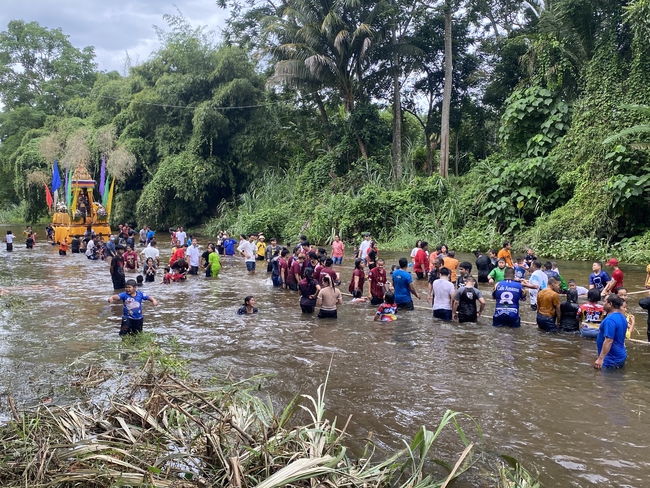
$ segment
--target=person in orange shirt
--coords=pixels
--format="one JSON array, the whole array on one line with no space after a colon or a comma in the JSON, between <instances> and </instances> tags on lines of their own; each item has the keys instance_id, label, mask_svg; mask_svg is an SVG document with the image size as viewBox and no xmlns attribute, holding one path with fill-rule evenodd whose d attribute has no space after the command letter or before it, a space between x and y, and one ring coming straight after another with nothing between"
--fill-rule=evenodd
<instances>
[{"instance_id":1,"label":"person in orange shirt","mask_svg":"<svg viewBox=\"0 0 650 488\"><path fill-rule=\"evenodd\" d=\"M498 252L497 258L499 259L503 258L506 262L506 266L509 267L514 268L510 248L511 250L511 245L509 241L505 241L503 244L503 248Z\"/></svg>"},{"instance_id":2,"label":"person in orange shirt","mask_svg":"<svg viewBox=\"0 0 650 488\"><path fill-rule=\"evenodd\" d=\"M444 266L449 269L451 274L450 279L451 282L454 283L456 282L456 270L459 265L459 261L455 257L455 251L451 250L447 252L447 256L443 258Z\"/></svg>"},{"instance_id":3,"label":"person in orange shirt","mask_svg":"<svg viewBox=\"0 0 650 488\"><path fill-rule=\"evenodd\" d=\"M68 246L67 237L64 237L63 241L60 242L59 249L59 255L65 256L67 254Z\"/></svg>"}]
</instances>

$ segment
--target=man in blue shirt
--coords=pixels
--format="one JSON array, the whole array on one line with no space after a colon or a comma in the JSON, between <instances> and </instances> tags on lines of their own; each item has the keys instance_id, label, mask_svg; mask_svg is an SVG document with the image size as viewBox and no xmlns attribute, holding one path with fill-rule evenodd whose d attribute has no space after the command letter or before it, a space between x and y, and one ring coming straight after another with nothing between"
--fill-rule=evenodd
<instances>
[{"instance_id":1,"label":"man in blue shirt","mask_svg":"<svg viewBox=\"0 0 650 488\"><path fill-rule=\"evenodd\" d=\"M592 266L593 271L589 279L589 289L596 288L602 293L602 292L611 279L608 273L602 270L602 262L594 262Z\"/></svg>"},{"instance_id":2,"label":"man in blue shirt","mask_svg":"<svg viewBox=\"0 0 650 488\"><path fill-rule=\"evenodd\" d=\"M421 299L413 284L413 280L411 274L406 270L408 266L408 260L405 258L400 258L399 263L400 269L393 271L392 275L394 290L395 302L400 309L413 310L414 308L413 302L411 296L412 293L419 299Z\"/></svg>"},{"instance_id":3,"label":"man in blue shirt","mask_svg":"<svg viewBox=\"0 0 650 488\"><path fill-rule=\"evenodd\" d=\"M624 367L627 355L625 345L625 341L627 329L627 320L621 309L625 303L623 299L616 295L610 294L602 305L607 313L606 318L601 322L597 339L597 343L598 357L594 364L594 368L599 369L603 368L616 369Z\"/></svg>"},{"instance_id":4,"label":"man in blue shirt","mask_svg":"<svg viewBox=\"0 0 650 488\"><path fill-rule=\"evenodd\" d=\"M519 302L525 300L525 293L520 282L514 281L515 273L513 268L506 268L504 272L504 280L497 283L493 295L496 301L495 309L492 326L499 327L507 326L513 328L520 327Z\"/></svg>"}]
</instances>

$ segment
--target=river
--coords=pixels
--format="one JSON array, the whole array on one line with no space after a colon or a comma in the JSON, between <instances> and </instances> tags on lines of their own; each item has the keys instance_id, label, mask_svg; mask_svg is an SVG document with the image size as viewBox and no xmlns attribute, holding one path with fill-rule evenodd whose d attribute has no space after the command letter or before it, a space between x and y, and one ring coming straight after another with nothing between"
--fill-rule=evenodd
<instances>
[{"instance_id":1,"label":"river","mask_svg":"<svg viewBox=\"0 0 650 488\"><path fill-rule=\"evenodd\" d=\"M390 450L402 447L402 440L410 440L421 424L434 428L447 408L473 416L482 428L488 449L514 456L526 466L538 470L545 486L644 486L650 473L646 450L650 441L650 345L628 342L628 361L624 371L594 371L595 342L571 335L540 333L535 326L525 325L516 331L491 328L492 301L488 303L485 317L475 324L438 323L427 309L400 313L396 323L373 323L373 306L344 303L335 322L301 315L296 294L273 289L264 269L249 277L240 259L225 260L218 280L190 276L187 282L168 286L148 285L143 289L160 300L159 308L145 304L145 328L163 336L176 336L188 349L193 369L199 374L228 371L236 379L264 373L276 376L265 386L277 403L287 403L297 392L313 394L324 378L333 357L326 402L330 417L352 418L348 431L358 439L371 433L379 446ZM116 352L121 305L108 306L106 299L113 292L106 262L90 262L82 255L58 256L57 247L44 244L44 230L40 228L37 248L28 252L18 238L12 254L0 249L0 285L5 305L13 298L20 305L0 310L0 394L4 409L7 395L15 396L21 405L34 405L44 396L64 402L57 388L57 372L85 354L110 354ZM586 286L592 263L558 261L562 275ZM642 290L646 272L642 267L621 265L629 291ZM637 339L645 340L647 314L637 306L640 295L632 295L629 308L637 316ZM259 315L242 317L234 314L246 295L256 296ZM411 250L401 253L381 252L389 267ZM352 268L350 258L340 269L346 288ZM160 244L162 260L168 260L170 249L166 237ZM534 321L534 314L524 305L523 320ZM424 281L416 283L426 296ZM16 236L23 228L12 226Z\"/></svg>"}]
</instances>

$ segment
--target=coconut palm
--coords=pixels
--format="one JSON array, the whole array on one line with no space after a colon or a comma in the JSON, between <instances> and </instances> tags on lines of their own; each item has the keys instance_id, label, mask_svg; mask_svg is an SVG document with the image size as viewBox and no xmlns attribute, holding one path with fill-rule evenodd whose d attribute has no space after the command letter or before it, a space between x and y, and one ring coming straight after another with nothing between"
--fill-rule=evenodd
<instances>
[{"instance_id":1,"label":"coconut palm","mask_svg":"<svg viewBox=\"0 0 650 488\"><path fill-rule=\"evenodd\" d=\"M264 30L272 44L269 51L277 61L274 74L268 83L287 85L307 93L316 94L320 99L322 90L333 89L340 96L346 113L353 112L356 101L365 97L365 80L370 63L366 58L378 37L380 16L386 7L384 1L366 0L288 0L282 16L266 19ZM357 135L359 149L363 157L368 157L364 141Z\"/></svg>"}]
</instances>

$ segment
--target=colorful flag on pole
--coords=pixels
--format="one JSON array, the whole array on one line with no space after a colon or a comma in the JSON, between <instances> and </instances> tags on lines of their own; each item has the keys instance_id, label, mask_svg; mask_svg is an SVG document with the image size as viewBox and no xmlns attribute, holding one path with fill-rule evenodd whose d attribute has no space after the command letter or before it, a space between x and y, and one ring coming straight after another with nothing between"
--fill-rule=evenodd
<instances>
[{"instance_id":1,"label":"colorful flag on pole","mask_svg":"<svg viewBox=\"0 0 650 488\"><path fill-rule=\"evenodd\" d=\"M75 214L76 214L78 197L79 192L80 188L75 188L75 190L72 205L69 210L73 218L74 218Z\"/></svg>"},{"instance_id":2,"label":"colorful flag on pole","mask_svg":"<svg viewBox=\"0 0 650 488\"><path fill-rule=\"evenodd\" d=\"M71 206L72 195L71 186L71 179L69 173L69 169L67 165L66 166L66 205L69 210L70 210Z\"/></svg>"},{"instance_id":3,"label":"colorful flag on pole","mask_svg":"<svg viewBox=\"0 0 650 488\"><path fill-rule=\"evenodd\" d=\"M106 206L106 210L109 217L110 217L114 191L115 177L111 182L110 191L109 189L108 196L108 201Z\"/></svg>"},{"instance_id":4,"label":"colorful flag on pole","mask_svg":"<svg viewBox=\"0 0 650 488\"><path fill-rule=\"evenodd\" d=\"M52 192L55 192L61 185L61 180L59 172L58 165L56 159L54 159L53 167L52 184Z\"/></svg>"},{"instance_id":5,"label":"colorful flag on pole","mask_svg":"<svg viewBox=\"0 0 650 488\"><path fill-rule=\"evenodd\" d=\"M102 196L102 205L106 208L107 206L109 194L108 190L107 192L106 190ZM110 176L107 175L106 182L106 186L108 186L108 183L110 179Z\"/></svg>"},{"instance_id":6,"label":"colorful flag on pole","mask_svg":"<svg viewBox=\"0 0 650 488\"><path fill-rule=\"evenodd\" d=\"M106 162L106 158L105 153L102 157L100 176L100 179L99 192L102 197L104 196L105 188L105 180Z\"/></svg>"},{"instance_id":7,"label":"colorful flag on pole","mask_svg":"<svg viewBox=\"0 0 650 488\"><path fill-rule=\"evenodd\" d=\"M53 199L49 189L46 183L44 181L45 191L46 200L49 210L50 208L50 212L52 208Z\"/></svg>"}]
</instances>

